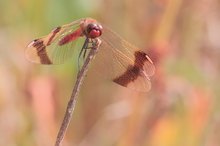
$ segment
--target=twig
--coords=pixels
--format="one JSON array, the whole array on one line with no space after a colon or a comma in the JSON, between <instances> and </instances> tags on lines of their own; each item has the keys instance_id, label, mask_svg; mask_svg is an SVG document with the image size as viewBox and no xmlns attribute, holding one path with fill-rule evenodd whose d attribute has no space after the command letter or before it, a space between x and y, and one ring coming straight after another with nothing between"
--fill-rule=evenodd
<instances>
[{"instance_id":1,"label":"twig","mask_svg":"<svg viewBox=\"0 0 220 146\"><path fill-rule=\"evenodd\" d=\"M69 101L66 110L65 115L58 133L56 140L55 146L60 146L61 143L63 139L69 124L73 113L75 108L76 103L79 91L80 88L84 78L88 69L88 67L92 60L95 56L98 50L101 43L101 41L97 38L93 41L96 41L92 44L92 48L89 53L81 69L78 73L77 75L77 79L74 87Z\"/></svg>"}]
</instances>

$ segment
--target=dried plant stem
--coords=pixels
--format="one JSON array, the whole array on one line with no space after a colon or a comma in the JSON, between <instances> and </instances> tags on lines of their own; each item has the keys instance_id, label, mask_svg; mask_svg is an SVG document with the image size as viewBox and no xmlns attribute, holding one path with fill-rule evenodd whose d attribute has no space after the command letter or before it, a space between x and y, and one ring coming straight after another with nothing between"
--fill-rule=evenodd
<instances>
[{"instance_id":1,"label":"dried plant stem","mask_svg":"<svg viewBox=\"0 0 220 146\"><path fill-rule=\"evenodd\" d=\"M80 87L82 83L88 69L88 67L98 50L101 43L101 41L97 38L96 40L95 38L95 43L92 44L92 48L89 53L85 60L85 61L81 69L78 73L76 82L72 92L72 94L68 103L66 110L65 115L58 133L56 140L55 146L60 146L61 143L64 137L71 119L72 115L74 111L78 95Z\"/></svg>"}]
</instances>

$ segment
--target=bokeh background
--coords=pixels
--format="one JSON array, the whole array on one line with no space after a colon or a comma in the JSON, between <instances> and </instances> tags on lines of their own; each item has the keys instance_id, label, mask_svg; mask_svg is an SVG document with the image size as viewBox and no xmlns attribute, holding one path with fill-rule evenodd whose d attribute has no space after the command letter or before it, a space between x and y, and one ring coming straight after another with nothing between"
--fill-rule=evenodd
<instances>
[{"instance_id":1,"label":"bokeh background","mask_svg":"<svg viewBox=\"0 0 220 146\"><path fill-rule=\"evenodd\" d=\"M107 25L131 43L147 51L154 62L156 67L156 73L152 79L152 90L147 93L138 93L117 85L103 82L92 68L89 72L83 84L74 114L66 136L63 145L68 146L165 146L220 146L220 140L220 38L220 0L112 0L35 0L0 0L0 146L46 146L53 145L65 111L66 105L71 94L77 71L76 63L70 61L63 65L47 66L32 64L25 59L24 51L28 43L33 39L46 34L55 27L83 17L92 17Z\"/></svg>"}]
</instances>

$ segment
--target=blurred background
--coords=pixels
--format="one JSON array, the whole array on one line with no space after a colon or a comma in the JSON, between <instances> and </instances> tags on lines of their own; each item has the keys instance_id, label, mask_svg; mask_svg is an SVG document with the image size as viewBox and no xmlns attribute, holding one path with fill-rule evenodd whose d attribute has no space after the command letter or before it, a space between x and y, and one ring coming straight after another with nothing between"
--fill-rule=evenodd
<instances>
[{"instance_id":1,"label":"blurred background","mask_svg":"<svg viewBox=\"0 0 220 146\"><path fill-rule=\"evenodd\" d=\"M152 89L147 93L138 93L114 84L105 84L91 68L82 86L75 111L64 141L62 145L69 146L185 146L220 146L220 82L220 0L214 0L97 0L40 0L36 1L20 0L0 0L0 124L0 146L46 146L53 145L63 117L67 103L73 87L77 71L76 63L71 62L61 65L49 66L32 64L25 59L24 51L28 43L33 39L46 34L54 27L65 24L84 17L91 17L107 25L127 40L138 47L146 50L156 66L156 72L152 79Z\"/></svg>"}]
</instances>

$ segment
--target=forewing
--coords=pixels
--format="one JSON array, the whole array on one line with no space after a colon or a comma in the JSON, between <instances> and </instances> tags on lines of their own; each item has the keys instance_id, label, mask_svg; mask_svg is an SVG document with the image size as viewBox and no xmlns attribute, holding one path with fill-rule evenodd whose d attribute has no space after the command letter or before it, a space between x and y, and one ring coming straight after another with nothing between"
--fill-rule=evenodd
<instances>
[{"instance_id":1,"label":"forewing","mask_svg":"<svg viewBox=\"0 0 220 146\"><path fill-rule=\"evenodd\" d=\"M99 56L103 56L110 57L113 59L107 63L111 63L110 64L105 66L107 66L110 70L111 69L112 74L111 75L111 80L118 84L138 91L145 92L146 92L151 88L150 77L154 74L155 68L152 61L151 60L147 55L147 54L140 50L123 39L118 35L106 27L104 27L102 36L101 37L102 43L100 47L100 51L98 53L97 58L97 60Z\"/></svg>"},{"instance_id":2,"label":"forewing","mask_svg":"<svg viewBox=\"0 0 220 146\"><path fill-rule=\"evenodd\" d=\"M64 25L60 27L58 27L52 30L48 35L35 40L30 43L26 51L26 58L32 62L44 64L60 64L71 58L73 55L74 47L76 43L76 40L81 36L82 32L81 28L80 27L80 23L84 20L80 19L68 24Z\"/></svg>"}]
</instances>

